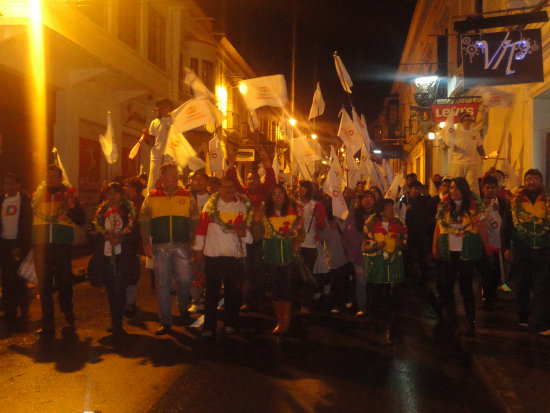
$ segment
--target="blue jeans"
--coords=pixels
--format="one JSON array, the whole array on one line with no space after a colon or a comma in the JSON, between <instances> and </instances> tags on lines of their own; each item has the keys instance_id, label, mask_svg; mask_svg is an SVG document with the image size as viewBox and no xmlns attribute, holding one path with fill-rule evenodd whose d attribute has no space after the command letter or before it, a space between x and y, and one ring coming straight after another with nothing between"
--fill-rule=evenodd
<instances>
[{"instance_id":1,"label":"blue jeans","mask_svg":"<svg viewBox=\"0 0 550 413\"><path fill-rule=\"evenodd\" d=\"M157 297L159 305L159 320L161 324L172 325L172 309L171 290L174 281L176 284L178 306L181 312L186 311L189 299L192 277L190 261L190 253L189 244L172 242L167 243L157 244L153 245L154 253L154 271L157 282Z\"/></svg>"}]
</instances>

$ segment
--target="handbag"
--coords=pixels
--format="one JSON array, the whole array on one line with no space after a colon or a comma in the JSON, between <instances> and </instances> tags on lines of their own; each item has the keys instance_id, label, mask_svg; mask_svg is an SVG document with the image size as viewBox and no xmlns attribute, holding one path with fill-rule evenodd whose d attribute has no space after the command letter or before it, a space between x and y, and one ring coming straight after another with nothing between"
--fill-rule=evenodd
<instances>
[{"instance_id":1,"label":"handbag","mask_svg":"<svg viewBox=\"0 0 550 413\"><path fill-rule=\"evenodd\" d=\"M18 269L17 274L28 282L35 284L37 284L38 279L37 278L36 267L35 269L33 250L31 249L27 255L21 263Z\"/></svg>"}]
</instances>

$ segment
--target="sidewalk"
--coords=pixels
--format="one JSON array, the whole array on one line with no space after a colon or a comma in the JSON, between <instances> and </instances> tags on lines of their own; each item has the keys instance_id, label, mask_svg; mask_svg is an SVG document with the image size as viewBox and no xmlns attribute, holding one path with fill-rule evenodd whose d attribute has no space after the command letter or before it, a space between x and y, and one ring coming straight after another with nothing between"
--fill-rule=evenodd
<instances>
[{"instance_id":1,"label":"sidewalk","mask_svg":"<svg viewBox=\"0 0 550 413\"><path fill-rule=\"evenodd\" d=\"M498 306L494 311L477 310L477 325L476 335L473 339L463 338L464 350L472 356L474 368L495 399L497 403L504 412L518 413L529 412L550 412L550 400L548 393L550 382L550 339L538 336L533 327L522 328L517 325L517 319L515 301L515 293L499 292L499 301Z\"/></svg>"}]
</instances>

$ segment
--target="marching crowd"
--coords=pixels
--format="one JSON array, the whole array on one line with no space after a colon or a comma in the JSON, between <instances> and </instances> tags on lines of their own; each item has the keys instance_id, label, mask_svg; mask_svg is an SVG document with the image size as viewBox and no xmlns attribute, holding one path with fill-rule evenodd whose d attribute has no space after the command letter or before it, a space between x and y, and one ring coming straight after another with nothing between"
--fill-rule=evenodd
<instances>
[{"instance_id":1,"label":"marching crowd","mask_svg":"<svg viewBox=\"0 0 550 413\"><path fill-rule=\"evenodd\" d=\"M273 334L287 333L294 313L304 314L329 303L330 314L353 311L357 317L372 317L382 328L386 342L390 345L403 285L422 289L443 327L453 331L458 327L454 291L457 280L464 307L466 334L474 335L476 326L475 273L480 277L484 310L495 310L498 289L505 281L509 266L514 274L519 326L526 327L532 322L540 336L550 335L549 289L550 205L539 170L531 169L524 174L524 185L512 194L503 186L504 174L491 168L474 191L464 178L433 176L438 195L430 196L414 174L409 174L399 200L384 198L379 187L366 188L364 181L344 192L350 214L344 220L332 215L330 198L312 181L299 181L292 187L278 182L264 150L262 154L264 177L251 171L242 185L232 162L222 178L209 177L203 169L191 173L184 185L176 164L164 162L159 169L160 178L152 190L145 190L147 178L137 177L107 184L88 231L89 240L96 248L87 270L91 284L106 286L112 322L110 330L115 337L124 337L123 314L135 311L141 256L146 256L156 284L160 326L155 334L170 334L173 325L172 298L175 289L180 316L189 321L189 313L205 312L201 337L214 338L223 301L223 334L237 333L240 311L273 311L277 322ZM16 175L6 175L0 205L2 213L0 224L3 317L9 321L27 317L31 299L24 279L18 275L20 264L33 252L42 312L42 335L55 335L53 290L58 290L59 305L69 329L75 327L71 254L75 227L85 225L86 218L75 189L63 182L62 169L50 164L44 181L30 198L21 189ZM397 211L406 211L404 221L397 216Z\"/></svg>"}]
</instances>

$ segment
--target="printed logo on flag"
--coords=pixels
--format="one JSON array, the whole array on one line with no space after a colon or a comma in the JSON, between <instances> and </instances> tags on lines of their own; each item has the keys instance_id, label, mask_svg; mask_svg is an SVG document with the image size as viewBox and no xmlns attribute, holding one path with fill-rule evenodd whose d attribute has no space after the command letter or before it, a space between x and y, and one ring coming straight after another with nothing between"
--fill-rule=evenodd
<instances>
[{"instance_id":1,"label":"printed logo on flag","mask_svg":"<svg viewBox=\"0 0 550 413\"><path fill-rule=\"evenodd\" d=\"M257 88L256 86L257 98L260 99L271 99L273 98L273 94L271 90L268 86L258 86Z\"/></svg>"},{"instance_id":2,"label":"printed logo on flag","mask_svg":"<svg viewBox=\"0 0 550 413\"><path fill-rule=\"evenodd\" d=\"M334 189L332 193L332 194L334 198L338 198L340 194L340 191L338 189Z\"/></svg>"},{"instance_id":3,"label":"printed logo on flag","mask_svg":"<svg viewBox=\"0 0 550 413\"><path fill-rule=\"evenodd\" d=\"M9 205L6 209L5 217L6 216L12 216L17 214L17 210L18 210L17 206L13 205Z\"/></svg>"}]
</instances>

